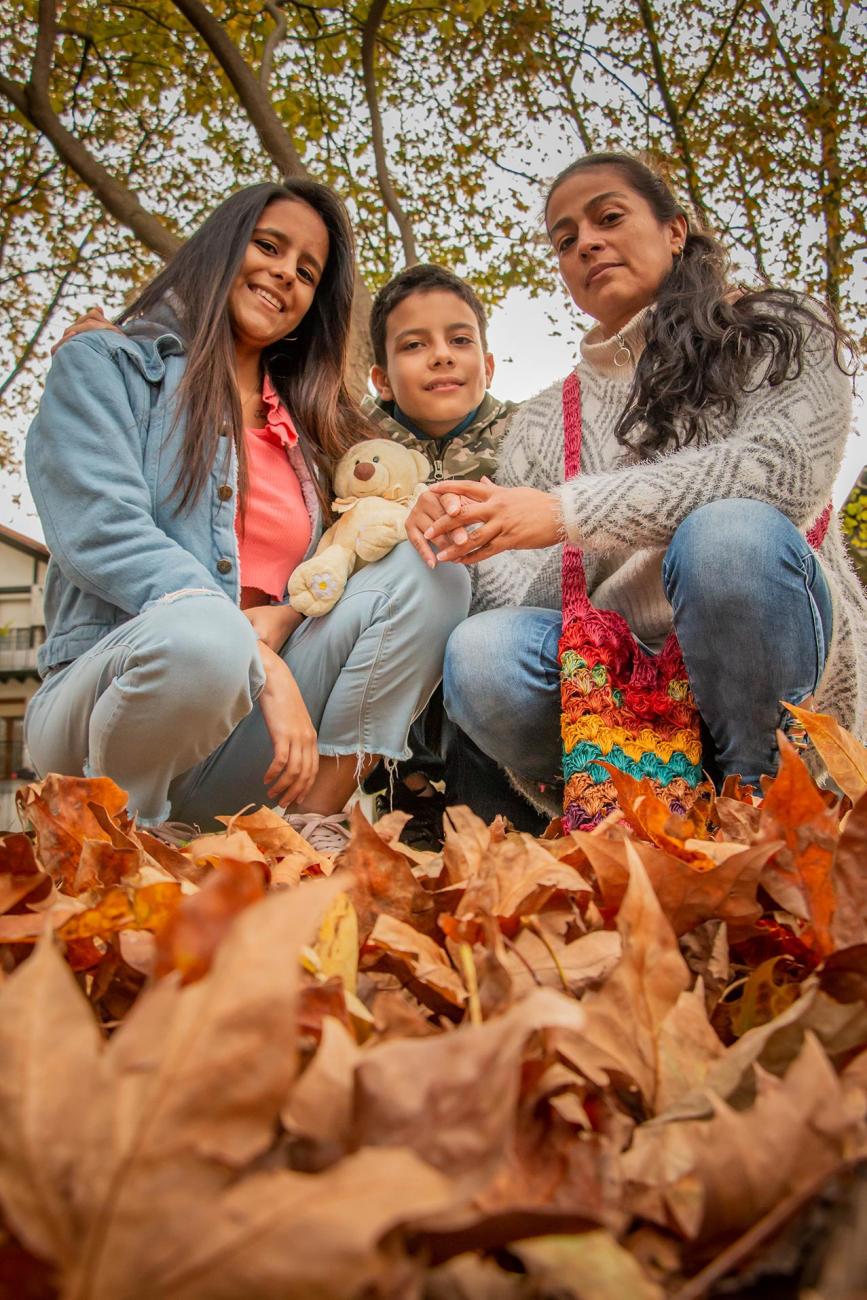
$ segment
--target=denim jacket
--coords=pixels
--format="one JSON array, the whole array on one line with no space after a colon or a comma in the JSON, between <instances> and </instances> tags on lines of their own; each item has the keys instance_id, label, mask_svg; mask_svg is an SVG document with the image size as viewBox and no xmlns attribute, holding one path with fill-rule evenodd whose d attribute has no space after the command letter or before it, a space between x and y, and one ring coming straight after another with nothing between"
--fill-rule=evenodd
<instances>
[{"instance_id":1,"label":"denim jacket","mask_svg":"<svg viewBox=\"0 0 867 1300\"><path fill-rule=\"evenodd\" d=\"M144 336L93 330L60 346L53 361L37 416L28 431L25 456L27 475L50 552L44 599L47 638L37 655L41 675L87 651L113 628L158 602L186 593L206 593L238 603L241 582L235 529L236 457L232 438L225 436L225 452L217 455L204 490L194 504L179 512L174 495L185 421L174 421L174 398L185 368L184 345L178 334L166 329ZM321 533L322 523L313 483L301 450L297 446L289 453L311 517L311 555Z\"/></svg>"}]
</instances>

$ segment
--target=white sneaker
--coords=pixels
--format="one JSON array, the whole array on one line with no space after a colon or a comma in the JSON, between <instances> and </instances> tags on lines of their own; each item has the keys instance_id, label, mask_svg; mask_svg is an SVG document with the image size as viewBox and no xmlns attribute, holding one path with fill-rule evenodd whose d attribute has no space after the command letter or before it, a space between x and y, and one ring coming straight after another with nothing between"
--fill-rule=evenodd
<instances>
[{"instance_id":1,"label":"white sneaker","mask_svg":"<svg viewBox=\"0 0 867 1300\"><path fill-rule=\"evenodd\" d=\"M309 812L285 814L285 820L295 830L317 851L333 857L343 851L349 843L351 836L346 820L341 814L326 815Z\"/></svg>"}]
</instances>

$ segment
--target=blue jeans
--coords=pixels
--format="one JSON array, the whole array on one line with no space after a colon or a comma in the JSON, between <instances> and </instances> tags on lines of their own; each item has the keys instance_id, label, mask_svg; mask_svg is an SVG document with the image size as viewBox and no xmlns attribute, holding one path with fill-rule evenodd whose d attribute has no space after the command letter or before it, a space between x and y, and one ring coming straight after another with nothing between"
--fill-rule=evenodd
<instances>
[{"instance_id":1,"label":"blue jeans","mask_svg":"<svg viewBox=\"0 0 867 1300\"><path fill-rule=\"evenodd\" d=\"M267 801L263 777L272 759L272 745L256 699L265 682L255 634L241 611L229 601L210 595L183 594L157 603L118 627L76 660L47 677L29 704L26 719L27 745L38 771L109 776L130 793L130 808L145 826L173 816L208 826L216 814L231 814L247 804ZM338 604L325 617L306 619L280 650L294 676L319 737L319 752L326 755L379 754L394 760L408 758L407 731L440 680L447 636L466 615L471 595L468 574L454 565L430 572L407 541L381 560L352 575Z\"/></svg>"},{"instance_id":2,"label":"blue jeans","mask_svg":"<svg viewBox=\"0 0 867 1300\"><path fill-rule=\"evenodd\" d=\"M787 716L780 702L798 703L816 689L824 667L832 632L832 600L820 563L806 539L785 516L767 504L745 499L723 499L697 509L678 527L664 557L662 577L696 702L706 728L705 766L717 780L735 772L752 785L777 766L776 731ZM560 770L560 697L557 649L563 621L559 611L535 608L505 608L474 615L454 630L446 651L444 693L447 714L485 756L531 781L547 781ZM467 773L467 787L450 789L449 796L490 809L491 791L483 787L489 778L478 763L451 765Z\"/></svg>"}]
</instances>

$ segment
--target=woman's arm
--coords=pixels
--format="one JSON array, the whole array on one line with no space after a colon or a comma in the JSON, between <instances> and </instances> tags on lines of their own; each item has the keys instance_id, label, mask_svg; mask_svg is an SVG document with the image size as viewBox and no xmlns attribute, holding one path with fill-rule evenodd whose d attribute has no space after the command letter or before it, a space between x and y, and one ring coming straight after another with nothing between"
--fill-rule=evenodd
<instances>
[{"instance_id":1,"label":"woman's arm","mask_svg":"<svg viewBox=\"0 0 867 1300\"><path fill-rule=\"evenodd\" d=\"M681 522L699 506L723 498L747 498L769 503L803 529L810 525L829 502L851 425L853 381L835 365L830 347L823 342L822 348L807 346L801 375L772 388L765 382L744 394L728 437L697 447L688 447L661 457L608 472L582 475L558 489L566 535L585 549L603 551L625 546L636 548L666 545Z\"/></svg>"},{"instance_id":2,"label":"woman's arm","mask_svg":"<svg viewBox=\"0 0 867 1300\"><path fill-rule=\"evenodd\" d=\"M557 415L550 408L551 389L529 406L519 429L520 440L510 460L520 466L522 454L527 461L526 481L535 486L478 490L482 485L461 487L465 506L459 518L463 524L481 524L465 547L451 546L439 552L439 559L474 563L505 550L552 545L562 535L589 551L666 546L681 522L699 506L718 499L741 497L767 502L805 529L816 519L829 501L851 424L852 382L834 363L830 345L823 340L805 349L802 375L773 388L757 379L755 389L745 392L728 436L698 447L688 447L650 461L635 463L607 472L587 473L554 488L533 472L531 448L547 448L547 456L535 459L537 470L543 458L555 465L563 449L555 455L548 446ZM443 529L441 522L428 531L427 540L436 542ZM449 484L432 484L431 492L449 491Z\"/></svg>"},{"instance_id":3,"label":"woman's arm","mask_svg":"<svg viewBox=\"0 0 867 1300\"><path fill-rule=\"evenodd\" d=\"M143 473L140 424L145 412L135 412L118 365L112 354L113 339L105 333L94 333L66 342L54 358L38 414L28 433L26 448L27 474L52 556L70 582L134 615L153 601L182 590L206 591L228 598L217 579L201 562L158 528L153 518L151 494Z\"/></svg>"}]
</instances>

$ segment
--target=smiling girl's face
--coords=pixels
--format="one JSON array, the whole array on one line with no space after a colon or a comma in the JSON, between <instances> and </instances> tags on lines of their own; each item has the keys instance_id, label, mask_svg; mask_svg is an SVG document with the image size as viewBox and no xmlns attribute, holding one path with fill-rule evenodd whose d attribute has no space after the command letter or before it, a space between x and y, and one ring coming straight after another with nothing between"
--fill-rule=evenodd
<instances>
[{"instance_id":1,"label":"smiling girl's face","mask_svg":"<svg viewBox=\"0 0 867 1300\"><path fill-rule=\"evenodd\" d=\"M268 204L260 215L228 297L228 308L236 346L258 352L292 332L304 317L312 302L328 258L329 236L322 218L311 206L301 200L279 199Z\"/></svg>"},{"instance_id":2,"label":"smiling girl's face","mask_svg":"<svg viewBox=\"0 0 867 1300\"><path fill-rule=\"evenodd\" d=\"M591 166L567 176L550 195L546 212L548 234L558 259L560 272L577 307L598 320L606 337L613 335L655 298L661 282L672 269L673 258L686 242L687 226L685 218L679 215L668 221L660 222L645 199L632 188L623 173L615 166Z\"/></svg>"}]
</instances>

